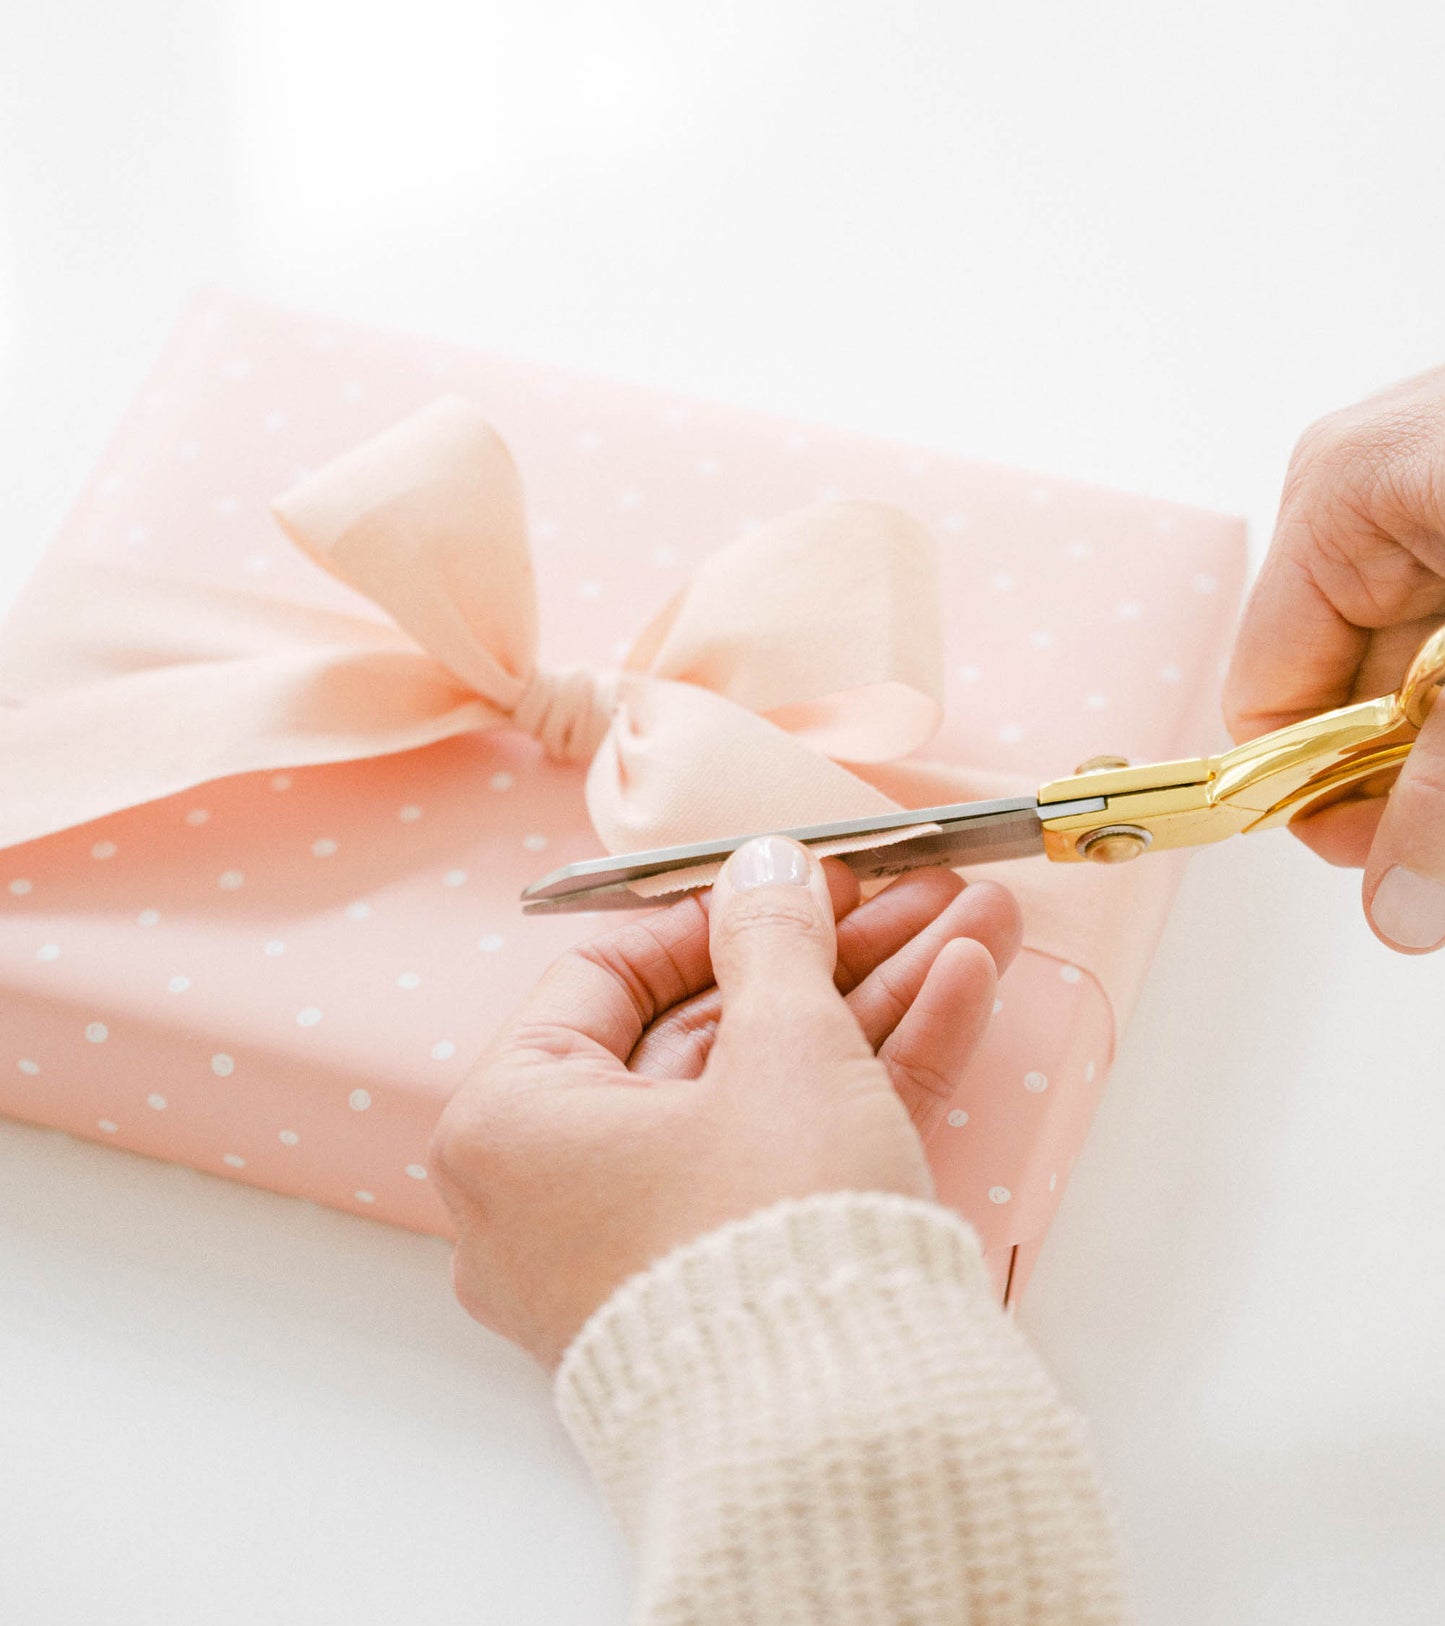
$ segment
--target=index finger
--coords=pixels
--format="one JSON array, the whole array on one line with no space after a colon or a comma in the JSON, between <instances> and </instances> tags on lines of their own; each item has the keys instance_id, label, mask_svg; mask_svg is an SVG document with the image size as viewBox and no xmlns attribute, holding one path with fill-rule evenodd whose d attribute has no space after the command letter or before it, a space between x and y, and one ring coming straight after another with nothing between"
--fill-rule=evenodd
<instances>
[{"instance_id":1,"label":"index finger","mask_svg":"<svg viewBox=\"0 0 1445 1626\"><path fill-rule=\"evenodd\" d=\"M1316 425L1301 441L1291 461L1271 547L1247 607L1226 684L1226 714L1231 732L1238 741L1362 698L1385 694L1397 685L1421 640L1445 612L1445 508L1441 499L1439 443L1445 424L1445 378L1434 375L1399 387L1386 396Z\"/></svg>"},{"instance_id":2,"label":"index finger","mask_svg":"<svg viewBox=\"0 0 1445 1626\"><path fill-rule=\"evenodd\" d=\"M712 986L707 894L692 893L668 907L631 920L567 951L546 971L504 1031L498 1044L513 1059L540 1056L554 1061L584 1057L624 1066L648 1027L669 1009ZM844 916L858 903L858 883L844 865L825 863L835 914Z\"/></svg>"},{"instance_id":3,"label":"index finger","mask_svg":"<svg viewBox=\"0 0 1445 1626\"><path fill-rule=\"evenodd\" d=\"M1310 570L1287 544L1283 522L1250 596L1236 642L1225 684L1226 721L1233 739L1240 742L1350 702L1372 634L1352 623L1335 607Z\"/></svg>"},{"instance_id":4,"label":"index finger","mask_svg":"<svg viewBox=\"0 0 1445 1626\"><path fill-rule=\"evenodd\" d=\"M707 911L698 894L691 894L668 907L615 928L566 952L548 968L504 1031L498 1044L512 1060L534 1055L559 1062L585 1056L623 1065L648 1025L665 1010L711 983Z\"/></svg>"}]
</instances>

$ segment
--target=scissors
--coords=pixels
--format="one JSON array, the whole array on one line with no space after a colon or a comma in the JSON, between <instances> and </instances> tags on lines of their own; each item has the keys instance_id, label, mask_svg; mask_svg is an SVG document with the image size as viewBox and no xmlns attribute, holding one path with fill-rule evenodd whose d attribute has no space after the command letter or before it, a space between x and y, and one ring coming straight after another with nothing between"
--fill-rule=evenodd
<instances>
[{"instance_id":1,"label":"scissors","mask_svg":"<svg viewBox=\"0 0 1445 1626\"><path fill-rule=\"evenodd\" d=\"M1036 796L944 805L776 832L806 845L913 830L919 833L834 855L861 879L887 878L920 867L958 867L1043 854L1055 862L1125 863L1150 852L1207 844L1238 834L1276 827L1354 793L1381 794L1394 779L1445 681L1445 629L1443 625L1424 642L1395 694L1339 708L1262 736L1216 756L1133 766L1120 757L1093 757L1068 776L1041 786ZM547 875L522 892L524 914L658 907L665 900L632 891L636 881L722 861L754 835L748 834L573 863Z\"/></svg>"}]
</instances>

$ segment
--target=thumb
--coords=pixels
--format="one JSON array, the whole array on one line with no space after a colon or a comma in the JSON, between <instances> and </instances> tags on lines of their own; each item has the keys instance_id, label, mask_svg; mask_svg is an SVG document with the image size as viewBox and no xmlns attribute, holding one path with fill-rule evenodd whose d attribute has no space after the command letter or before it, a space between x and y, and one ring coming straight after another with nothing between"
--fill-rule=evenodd
<instances>
[{"instance_id":1,"label":"thumb","mask_svg":"<svg viewBox=\"0 0 1445 1626\"><path fill-rule=\"evenodd\" d=\"M834 911L826 875L818 859L803 846L785 837L767 836L749 842L732 855L714 886L709 910L711 967L721 995L724 1033L766 1032L804 1037L810 1049L839 1060L873 1055L833 980L836 962Z\"/></svg>"},{"instance_id":2,"label":"thumb","mask_svg":"<svg viewBox=\"0 0 1445 1626\"><path fill-rule=\"evenodd\" d=\"M762 836L746 843L732 854L714 886L709 909L711 956L714 976L726 1005L784 983L790 994L831 982L837 958L833 908L823 867L804 846L783 836Z\"/></svg>"},{"instance_id":3,"label":"thumb","mask_svg":"<svg viewBox=\"0 0 1445 1626\"><path fill-rule=\"evenodd\" d=\"M1363 888L1367 912L1376 934L1389 946L1407 953L1425 953L1445 945L1445 701L1431 710L1389 796L1367 859Z\"/></svg>"}]
</instances>

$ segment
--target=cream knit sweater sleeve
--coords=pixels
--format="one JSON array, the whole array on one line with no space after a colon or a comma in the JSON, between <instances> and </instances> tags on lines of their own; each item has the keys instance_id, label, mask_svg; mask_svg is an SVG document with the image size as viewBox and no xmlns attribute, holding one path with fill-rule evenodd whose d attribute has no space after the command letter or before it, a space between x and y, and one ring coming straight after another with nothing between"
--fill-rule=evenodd
<instances>
[{"instance_id":1,"label":"cream knit sweater sleeve","mask_svg":"<svg viewBox=\"0 0 1445 1626\"><path fill-rule=\"evenodd\" d=\"M692 1241L623 1285L594 1315L570 1347L556 1377L560 1411L636 1550L641 1575L634 1619L641 1626L1109 1626L1127 1619L1114 1534L1077 1415L1068 1410L1021 1334L993 1301L974 1232L941 1206L883 1194L842 1193L783 1203Z\"/></svg>"}]
</instances>

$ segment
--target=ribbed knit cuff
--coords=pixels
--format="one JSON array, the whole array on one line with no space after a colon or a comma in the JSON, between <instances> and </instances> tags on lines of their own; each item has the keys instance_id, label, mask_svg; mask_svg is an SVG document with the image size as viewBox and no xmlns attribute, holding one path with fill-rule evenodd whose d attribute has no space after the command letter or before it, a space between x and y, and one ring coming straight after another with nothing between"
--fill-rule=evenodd
<instances>
[{"instance_id":1,"label":"ribbed knit cuff","mask_svg":"<svg viewBox=\"0 0 1445 1626\"><path fill-rule=\"evenodd\" d=\"M641 1574L637 1622L705 1625L879 1622L1062 1623L1096 1626L1123 1620L1117 1550L1077 1417L1066 1409L1024 1339L994 1301L973 1230L932 1203L878 1193L838 1193L782 1203L692 1241L625 1283L589 1320L566 1353L555 1380L559 1411L637 1551Z\"/></svg>"},{"instance_id":2,"label":"ribbed knit cuff","mask_svg":"<svg viewBox=\"0 0 1445 1626\"><path fill-rule=\"evenodd\" d=\"M558 1404L564 1421L585 1452L602 1447L639 1407L697 1386L746 1380L750 1363L764 1357L770 1378L780 1357L812 1374L836 1357L837 1313L844 1298L900 1328L917 1312L919 1293L945 1288L987 1300L991 1292L976 1235L959 1217L937 1204L887 1193L842 1192L784 1201L684 1244L620 1286L585 1324L566 1353L555 1378ZM797 1340L782 1350L762 1335L782 1312Z\"/></svg>"}]
</instances>

